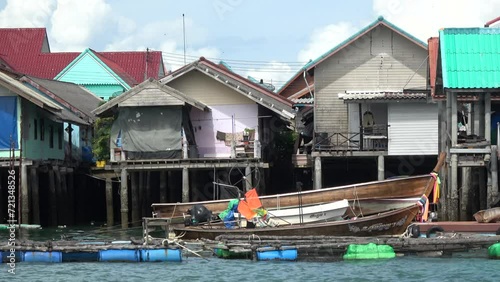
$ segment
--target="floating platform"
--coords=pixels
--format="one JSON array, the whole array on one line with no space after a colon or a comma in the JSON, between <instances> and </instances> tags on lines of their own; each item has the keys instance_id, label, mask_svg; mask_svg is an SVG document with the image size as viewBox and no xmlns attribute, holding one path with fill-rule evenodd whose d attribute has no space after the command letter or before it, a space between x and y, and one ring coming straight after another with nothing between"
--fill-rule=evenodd
<instances>
[{"instance_id":1,"label":"floating platform","mask_svg":"<svg viewBox=\"0 0 500 282\"><path fill-rule=\"evenodd\" d=\"M428 232L432 227L435 231L438 227L442 228L442 232L450 232L473 233L486 233L500 235L500 222L492 223L479 223L475 221L439 221L437 222L414 223L420 228L420 232L424 234Z\"/></svg>"},{"instance_id":2,"label":"floating platform","mask_svg":"<svg viewBox=\"0 0 500 282\"><path fill-rule=\"evenodd\" d=\"M297 256L292 260L303 261L332 261L343 260L348 248L353 244L368 244L387 245L392 247L397 256L411 255L434 256L450 256L455 253L459 253L475 251L482 251L487 258L487 249L493 245L500 242L500 236L496 235L488 236L473 234L473 235L457 233L443 233L442 236L429 238L391 237L344 237L322 236L254 236L222 235L213 240L203 240L204 243L203 248L207 250L212 250L216 249L223 250L228 254L250 254L247 256L233 256L249 258L253 260L259 260L258 252L264 250L281 252L292 249L297 250ZM276 256L276 260L280 260L280 256Z\"/></svg>"},{"instance_id":3,"label":"floating platform","mask_svg":"<svg viewBox=\"0 0 500 282\"><path fill-rule=\"evenodd\" d=\"M50 263L73 262L182 262L182 250L177 246L150 245L134 244L121 241L113 244L104 242L86 242L50 241L48 242L25 242L15 246L15 252L11 252L11 247L6 243L0 244L0 263L27 262Z\"/></svg>"}]
</instances>

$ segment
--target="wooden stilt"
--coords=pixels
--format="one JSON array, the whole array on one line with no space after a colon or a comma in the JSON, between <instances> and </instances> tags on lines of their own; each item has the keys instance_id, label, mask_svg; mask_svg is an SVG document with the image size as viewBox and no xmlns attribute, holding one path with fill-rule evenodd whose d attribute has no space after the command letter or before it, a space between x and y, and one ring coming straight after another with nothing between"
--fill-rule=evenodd
<instances>
[{"instance_id":1,"label":"wooden stilt","mask_svg":"<svg viewBox=\"0 0 500 282\"><path fill-rule=\"evenodd\" d=\"M129 221L128 216L129 209L128 206L128 175L127 170L126 168L122 168L121 173L121 185L120 192L121 200L120 198L121 212L121 224L123 229L127 229Z\"/></svg>"},{"instance_id":2,"label":"wooden stilt","mask_svg":"<svg viewBox=\"0 0 500 282\"><path fill-rule=\"evenodd\" d=\"M30 172L30 181L32 205L31 206L32 212L33 224L40 224L40 218L39 197L39 184L38 171L36 167L31 167Z\"/></svg>"},{"instance_id":3,"label":"wooden stilt","mask_svg":"<svg viewBox=\"0 0 500 282\"><path fill-rule=\"evenodd\" d=\"M451 177L451 193L450 200L451 200L449 212L450 218L450 220L455 221L459 220L458 219L458 174L457 176L458 168L458 158L457 154L452 154L451 157L451 168L452 172Z\"/></svg>"},{"instance_id":4,"label":"wooden stilt","mask_svg":"<svg viewBox=\"0 0 500 282\"><path fill-rule=\"evenodd\" d=\"M68 204L69 202L68 209L68 225L74 225L75 223L75 201L74 180L74 169L72 168L68 168L67 171L67 190Z\"/></svg>"},{"instance_id":5,"label":"wooden stilt","mask_svg":"<svg viewBox=\"0 0 500 282\"><path fill-rule=\"evenodd\" d=\"M496 145L492 145L494 146L491 146L491 166L490 166L492 178L492 191L491 198L492 200L491 205L492 205L496 204L499 199L498 175L498 149Z\"/></svg>"},{"instance_id":6,"label":"wooden stilt","mask_svg":"<svg viewBox=\"0 0 500 282\"><path fill-rule=\"evenodd\" d=\"M487 207L487 196L486 177L486 169L482 167L479 170L478 174L479 180L479 197L480 209L486 209Z\"/></svg>"},{"instance_id":7,"label":"wooden stilt","mask_svg":"<svg viewBox=\"0 0 500 282\"><path fill-rule=\"evenodd\" d=\"M469 216L470 214L470 197L469 199L470 190L471 168L469 167L464 167L460 170L462 170L461 181L461 188L459 192L460 200L460 216L459 220L463 221L468 220L470 220Z\"/></svg>"},{"instance_id":8,"label":"wooden stilt","mask_svg":"<svg viewBox=\"0 0 500 282\"><path fill-rule=\"evenodd\" d=\"M112 179L110 178L106 178L106 184L105 182L106 188L105 186L106 204L107 226L110 227L114 226L114 222L113 203L113 194Z\"/></svg>"},{"instance_id":9,"label":"wooden stilt","mask_svg":"<svg viewBox=\"0 0 500 282\"><path fill-rule=\"evenodd\" d=\"M146 178L145 193L145 206L144 204L145 210L146 211L143 215L143 217L151 217L151 203L152 205L151 196L152 196L151 193L152 190L151 185L151 171L147 171L146 174Z\"/></svg>"},{"instance_id":10,"label":"wooden stilt","mask_svg":"<svg viewBox=\"0 0 500 282\"><path fill-rule=\"evenodd\" d=\"M21 201L21 205L22 211L21 220L23 224L29 224L30 209L29 200L30 195L28 185L28 168L26 164L22 162L21 169L21 192L22 196Z\"/></svg>"},{"instance_id":11,"label":"wooden stilt","mask_svg":"<svg viewBox=\"0 0 500 282\"><path fill-rule=\"evenodd\" d=\"M322 169L321 158L319 157L315 157L314 160L314 189L317 190L321 189L322 187Z\"/></svg>"},{"instance_id":12,"label":"wooden stilt","mask_svg":"<svg viewBox=\"0 0 500 282\"><path fill-rule=\"evenodd\" d=\"M175 185L175 178L176 174L175 171L169 170L167 173L167 193L169 201L171 201L175 202L174 199L179 199L176 197L175 190L176 192ZM175 200L177 201L179 200Z\"/></svg>"},{"instance_id":13,"label":"wooden stilt","mask_svg":"<svg viewBox=\"0 0 500 282\"><path fill-rule=\"evenodd\" d=\"M48 172L49 182L49 195L50 217L50 225L53 226L57 226L57 195L56 183L55 175L57 170L58 172L58 167L56 166L51 168L50 168Z\"/></svg>"},{"instance_id":14,"label":"wooden stilt","mask_svg":"<svg viewBox=\"0 0 500 282\"><path fill-rule=\"evenodd\" d=\"M182 170L182 202L189 202L190 189L189 176L189 169L186 167L185 166Z\"/></svg>"},{"instance_id":15,"label":"wooden stilt","mask_svg":"<svg viewBox=\"0 0 500 282\"><path fill-rule=\"evenodd\" d=\"M131 197L132 207L131 216L132 226L136 226L140 220L140 215L141 211L140 210L139 202L138 179L138 172L132 172L130 173L131 191Z\"/></svg>"},{"instance_id":16,"label":"wooden stilt","mask_svg":"<svg viewBox=\"0 0 500 282\"><path fill-rule=\"evenodd\" d=\"M139 173L138 171L139 177L138 193L139 195L139 204L138 206L139 210L140 218L144 217L146 215L145 198L145 184L144 173L145 172L141 171Z\"/></svg>"},{"instance_id":17,"label":"wooden stilt","mask_svg":"<svg viewBox=\"0 0 500 282\"><path fill-rule=\"evenodd\" d=\"M252 174L252 170L250 166L250 164L246 164L248 165L245 168L245 179L244 177L245 184L245 188L247 192L253 188L253 184L252 180L253 180Z\"/></svg>"},{"instance_id":18,"label":"wooden stilt","mask_svg":"<svg viewBox=\"0 0 500 282\"><path fill-rule=\"evenodd\" d=\"M67 168L65 167L61 167L61 182L60 180L61 186L61 209L63 212L61 219L62 219L62 224L67 225L68 225L69 206L67 184Z\"/></svg>"},{"instance_id":19,"label":"wooden stilt","mask_svg":"<svg viewBox=\"0 0 500 282\"><path fill-rule=\"evenodd\" d=\"M160 195L160 202L162 203L166 203L167 201L167 171L160 171L160 181L159 185Z\"/></svg>"}]
</instances>

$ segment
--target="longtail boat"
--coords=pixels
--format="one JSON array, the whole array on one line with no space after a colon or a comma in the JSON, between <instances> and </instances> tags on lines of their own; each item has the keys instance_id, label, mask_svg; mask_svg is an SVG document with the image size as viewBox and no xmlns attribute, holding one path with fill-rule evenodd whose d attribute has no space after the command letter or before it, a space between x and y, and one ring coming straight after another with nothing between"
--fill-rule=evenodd
<instances>
[{"instance_id":1,"label":"longtail boat","mask_svg":"<svg viewBox=\"0 0 500 282\"><path fill-rule=\"evenodd\" d=\"M173 226L174 233L181 238L186 240L203 238L208 239L215 240L217 236L224 234L239 235L248 235L291 236L367 236L396 235L403 234L412 221L419 212L420 208L417 204L400 209L363 217L344 220L281 226L273 227L249 228L241 228L227 229L220 225L211 225L187 226L183 227L179 226Z\"/></svg>"},{"instance_id":2,"label":"longtail boat","mask_svg":"<svg viewBox=\"0 0 500 282\"><path fill-rule=\"evenodd\" d=\"M393 209L397 209L405 207L419 199L423 195L429 196L433 189L437 178L437 173L441 168L445 160L445 153L441 153L439 157L436 165L432 172L424 175L412 176L340 186L300 192L296 192L281 194L260 196L259 198L262 203L263 207L269 210L276 210L281 208L313 205L348 199L350 207L346 211L352 216L364 216L374 214ZM156 217L171 218L174 223L178 218L181 223L184 215L196 204L200 204L204 206L215 214L224 211L227 207L230 199L209 201L174 203L157 203L151 204Z\"/></svg>"}]
</instances>

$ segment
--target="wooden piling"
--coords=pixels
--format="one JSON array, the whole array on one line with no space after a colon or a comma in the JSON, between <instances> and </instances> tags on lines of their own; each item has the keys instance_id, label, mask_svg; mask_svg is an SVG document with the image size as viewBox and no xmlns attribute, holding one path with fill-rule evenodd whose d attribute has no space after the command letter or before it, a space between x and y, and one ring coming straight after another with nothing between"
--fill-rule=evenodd
<instances>
[{"instance_id":1,"label":"wooden piling","mask_svg":"<svg viewBox=\"0 0 500 282\"><path fill-rule=\"evenodd\" d=\"M72 168L68 168L67 171L67 190L68 204L69 202L68 209L68 224L70 225L74 225L75 223L75 200L74 179L74 169Z\"/></svg>"},{"instance_id":2,"label":"wooden piling","mask_svg":"<svg viewBox=\"0 0 500 282\"><path fill-rule=\"evenodd\" d=\"M61 172L60 167L58 167L54 169L55 181L56 201L57 217L57 225L59 225L63 223L64 211L62 207L63 207L63 201L61 183Z\"/></svg>"},{"instance_id":3,"label":"wooden piling","mask_svg":"<svg viewBox=\"0 0 500 282\"><path fill-rule=\"evenodd\" d=\"M458 155L456 154L452 154L451 157L451 172L452 170L451 179L451 187L450 204L449 215L449 219L453 221L457 221L458 219L458 207L459 209L458 202L458 174L457 176L458 168Z\"/></svg>"},{"instance_id":4,"label":"wooden piling","mask_svg":"<svg viewBox=\"0 0 500 282\"><path fill-rule=\"evenodd\" d=\"M143 213L143 217L151 217L151 203L152 205L151 196L151 171L147 171L146 174L146 181L145 190L144 195L145 193L145 198L144 202L145 202L144 206L145 210L145 213Z\"/></svg>"},{"instance_id":5,"label":"wooden piling","mask_svg":"<svg viewBox=\"0 0 500 282\"><path fill-rule=\"evenodd\" d=\"M67 168L65 167L61 167L61 172L60 170L61 176L61 206L62 213L61 222L62 224L67 225L69 222L68 217L69 219L69 203L68 199L67 180Z\"/></svg>"},{"instance_id":6,"label":"wooden piling","mask_svg":"<svg viewBox=\"0 0 500 282\"><path fill-rule=\"evenodd\" d=\"M55 176L57 170L58 172L58 168L59 167L55 166L48 170L49 186L49 195L50 217L50 225L53 226L57 226L57 192L55 181L56 183Z\"/></svg>"},{"instance_id":7,"label":"wooden piling","mask_svg":"<svg viewBox=\"0 0 500 282\"><path fill-rule=\"evenodd\" d=\"M39 198L39 184L38 171L36 167L31 167L30 172L30 181L31 195L32 203L31 207L32 213L32 219L33 224L40 224L40 212L39 203L40 205Z\"/></svg>"},{"instance_id":8,"label":"wooden piling","mask_svg":"<svg viewBox=\"0 0 500 282\"><path fill-rule=\"evenodd\" d=\"M189 170L187 167L183 167L182 172L182 202L189 202L190 189L189 176Z\"/></svg>"},{"instance_id":9,"label":"wooden piling","mask_svg":"<svg viewBox=\"0 0 500 282\"><path fill-rule=\"evenodd\" d=\"M138 172L132 172L130 173L131 193L131 201L132 205L131 216L132 225L135 226L140 220L140 215L141 211L140 210L139 202L138 179Z\"/></svg>"},{"instance_id":10,"label":"wooden piling","mask_svg":"<svg viewBox=\"0 0 500 282\"><path fill-rule=\"evenodd\" d=\"M490 202L492 205L496 203L499 199L498 174L498 149L496 145L492 145L491 148L491 166L490 166L492 178L492 192L491 196L492 202Z\"/></svg>"},{"instance_id":11,"label":"wooden piling","mask_svg":"<svg viewBox=\"0 0 500 282\"><path fill-rule=\"evenodd\" d=\"M176 191L175 186L175 172L171 170L170 169L167 173L167 193L168 197L167 197L170 201L174 200L176 196L175 191Z\"/></svg>"},{"instance_id":12,"label":"wooden piling","mask_svg":"<svg viewBox=\"0 0 500 282\"><path fill-rule=\"evenodd\" d=\"M128 227L129 220L128 219L128 211L129 213L128 204L128 176L127 169L122 167L121 172L121 184L120 193L121 199L120 197L121 213L121 224L123 229L127 229Z\"/></svg>"},{"instance_id":13,"label":"wooden piling","mask_svg":"<svg viewBox=\"0 0 500 282\"><path fill-rule=\"evenodd\" d=\"M486 170L484 167L480 167L482 168L479 168L478 176L479 180L479 199L480 209L482 210L487 208L487 196L486 177Z\"/></svg>"},{"instance_id":14,"label":"wooden piling","mask_svg":"<svg viewBox=\"0 0 500 282\"><path fill-rule=\"evenodd\" d=\"M160 181L159 185L160 195L160 203L166 203L167 201L167 171L160 171Z\"/></svg>"},{"instance_id":15,"label":"wooden piling","mask_svg":"<svg viewBox=\"0 0 500 282\"><path fill-rule=\"evenodd\" d=\"M108 177L105 184L106 185L105 189L106 201L106 208L107 222L107 226L110 227L114 226L114 222L113 203L113 194L112 179Z\"/></svg>"},{"instance_id":16,"label":"wooden piling","mask_svg":"<svg viewBox=\"0 0 500 282\"><path fill-rule=\"evenodd\" d=\"M322 170L321 157L315 157L314 160L314 189L317 190L321 189L322 187Z\"/></svg>"},{"instance_id":17,"label":"wooden piling","mask_svg":"<svg viewBox=\"0 0 500 282\"><path fill-rule=\"evenodd\" d=\"M22 211L21 214L21 218L22 224L29 224L29 217L30 213L29 198L30 197L28 185L28 169L26 163L22 163L21 168L21 207Z\"/></svg>"},{"instance_id":18,"label":"wooden piling","mask_svg":"<svg viewBox=\"0 0 500 282\"><path fill-rule=\"evenodd\" d=\"M252 174L252 170L250 166L250 164L246 164L248 165L245 168L245 175L244 179L245 183L245 187L246 191L248 191L252 189L253 187L252 179L253 180Z\"/></svg>"}]
</instances>

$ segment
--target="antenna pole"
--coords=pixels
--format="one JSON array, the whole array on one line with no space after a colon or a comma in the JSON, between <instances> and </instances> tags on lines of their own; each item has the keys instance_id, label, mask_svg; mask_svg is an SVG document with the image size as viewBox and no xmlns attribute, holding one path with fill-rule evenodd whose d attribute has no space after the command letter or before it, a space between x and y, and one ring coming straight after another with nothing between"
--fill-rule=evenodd
<instances>
[{"instance_id":1,"label":"antenna pole","mask_svg":"<svg viewBox=\"0 0 500 282\"><path fill-rule=\"evenodd\" d=\"M184 65L186 65L186 44L185 29L185 25L184 14L182 14L183 20L183 33L184 49Z\"/></svg>"}]
</instances>

